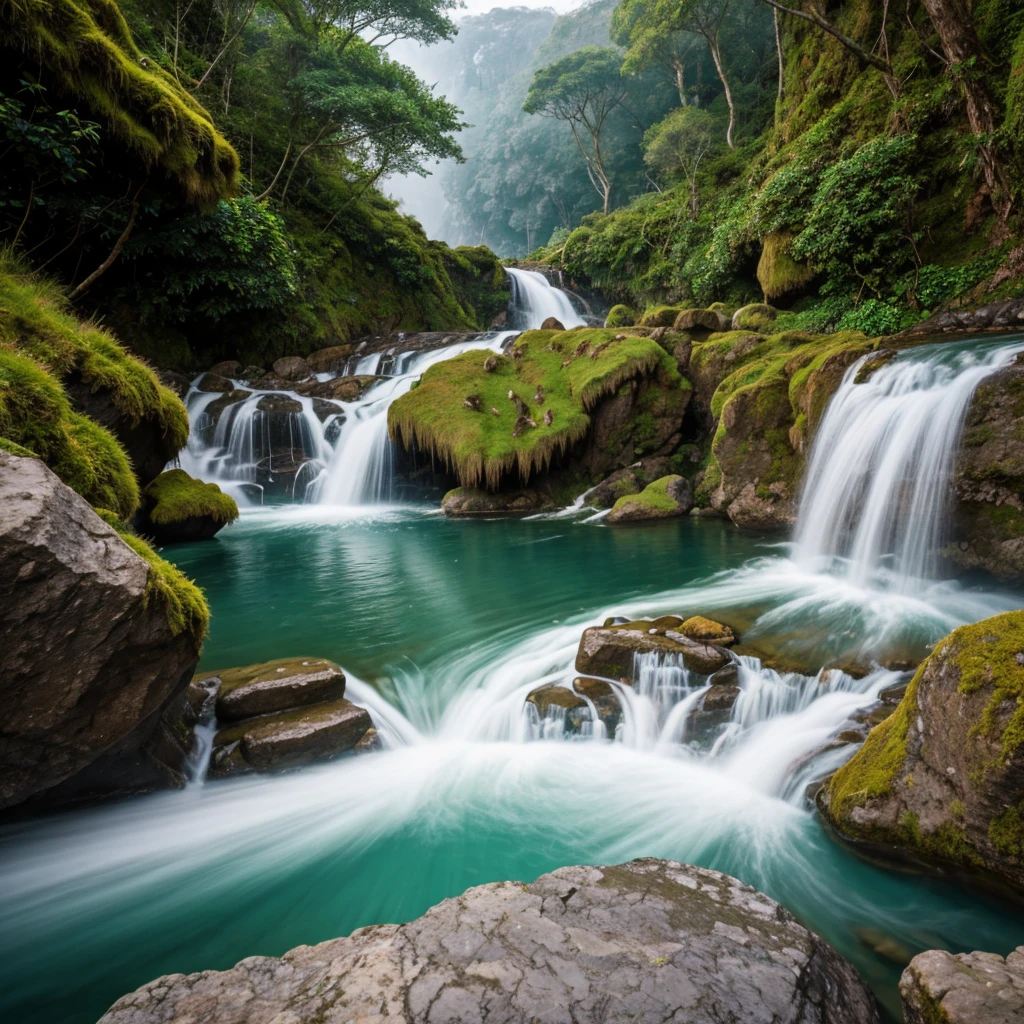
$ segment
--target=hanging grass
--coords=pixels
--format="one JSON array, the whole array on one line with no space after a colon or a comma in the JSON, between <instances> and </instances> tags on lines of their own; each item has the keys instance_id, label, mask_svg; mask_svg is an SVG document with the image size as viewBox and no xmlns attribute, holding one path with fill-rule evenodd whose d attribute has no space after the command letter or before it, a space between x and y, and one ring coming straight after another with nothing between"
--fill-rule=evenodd
<instances>
[{"instance_id":1,"label":"hanging grass","mask_svg":"<svg viewBox=\"0 0 1024 1024\"><path fill-rule=\"evenodd\" d=\"M631 336L615 341L615 331L589 330L527 332L517 341L511 354L496 357L485 351L471 351L427 369L419 385L390 406L388 420L391 438L407 446L413 445L456 472L462 486L497 489L504 475L517 470L523 480L548 468L555 459L586 435L590 425L590 412L598 402L631 380L657 375L665 389L685 386L672 358L650 338ZM536 426L523 425L517 437L513 435L521 415L517 403L508 397L510 391L524 403ZM543 400L535 400L540 385ZM551 424L543 419L550 410ZM484 365L494 363L489 372Z\"/></svg>"}]
</instances>

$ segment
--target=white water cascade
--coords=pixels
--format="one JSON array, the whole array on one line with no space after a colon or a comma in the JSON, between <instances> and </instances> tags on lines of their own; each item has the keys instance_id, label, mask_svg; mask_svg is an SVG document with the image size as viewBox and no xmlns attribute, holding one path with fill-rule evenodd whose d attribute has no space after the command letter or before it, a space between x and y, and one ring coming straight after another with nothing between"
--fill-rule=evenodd
<instances>
[{"instance_id":1,"label":"white water cascade","mask_svg":"<svg viewBox=\"0 0 1024 1024\"><path fill-rule=\"evenodd\" d=\"M511 291L509 318L516 330L484 333L452 345L427 351L395 349L352 358L338 376L379 376L357 401L332 400L325 402L287 390L255 390L243 380L231 381L235 395L198 390L198 377L186 397L191 426L188 445L179 458L181 467L194 477L215 482L244 506L284 500L314 504L344 506L381 505L393 500L394 451L388 437L387 411L393 401L408 391L428 367L475 348L499 352L519 331L539 328L545 319L553 315L568 328L585 324L565 293L534 272L508 268ZM216 419L207 412L219 401L230 402ZM320 374L321 381L335 375Z\"/></svg>"},{"instance_id":2,"label":"white water cascade","mask_svg":"<svg viewBox=\"0 0 1024 1024\"><path fill-rule=\"evenodd\" d=\"M855 382L865 360L850 367L829 406L812 446L795 537L795 560L811 572L835 572L859 587L875 583L905 594L919 589L922 581L936 578L939 550L947 534L950 485L966 412L978 383L1012 360L1024 347L1020 344L958 349L942 344L907 353L876 370L865 383Z\"/></svg>"}]
</instances>

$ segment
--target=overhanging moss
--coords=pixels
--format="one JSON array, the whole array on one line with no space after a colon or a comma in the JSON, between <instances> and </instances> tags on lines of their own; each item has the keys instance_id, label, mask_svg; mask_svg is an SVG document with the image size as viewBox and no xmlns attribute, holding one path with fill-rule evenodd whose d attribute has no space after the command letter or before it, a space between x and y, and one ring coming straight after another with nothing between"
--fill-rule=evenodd
<instances>
[{"instance_id":1,"label":"overhanging moss","mask_svg":"<svg viewBox=\"0 0 1024 1024\"><path fill-rule=\"evenodd\" d=\"M523 479L548 467L553 459L585 435L590 425L589 411L602 399L632 379L656 375L665 389L680 388L682 380L673 360L658 344L647 338L630 336L616 341L614 331L593 329L563 332L535 331L524 334L516 343L513 355L496 357L485 351L470 352L428 368L419 385L389 408L389 429L394 439L431 454L456 471L463 486L497 488L503 475L516 468ZM522 401L536 426L522 425L518 436L513 437L520 414L518 405L509 396L510 391ZM550 425L544 418L551 411Z\"/></svg>"},{"instance_id":2,"label":"overhanging moss","mask_svg":"<svg viewBox=\"0 0 1024 1024\"><path fill-rule=\"evenodd\" d=\"M95 505L112 510L124 518L129 518L139 506L139 488L128 457L119 443L104 427L73 411L61 384L36 360L0 342L0 435L43 459L62 481Z\"/></svg>"},{"instance_id":3,"label":"overhanging moss","mask_svg":"<svg viewBox=\"0 0 1024 1024\"><path fill-rule=\"evenodd\" d=\"M128 352L107 332L95 325L81 322L71 314L64 291L58 285L26 272L9 250L0 250L0 342L13 346L32 357L61 379L76 372L92 390L107 389L115 406L135 424L145 417L157 420L163 434L177 450L185 446L189 431L187 411L177 395L161 384L151 368Z\"/></svg>"},{"instance_id":4,"label":"overhanging moss","mask_svg":"<svg viewBox=\"0 0 1024 1024\"><path fill-rule=\"evenodd\" d=\"M163 472L144 489L143 496L148 505L147 516L154 524L163 525L178 523L191 518L206 518L225 525L236 520L239 514L235 500L225 493L214 483L205 483L191 477L180 468Z\"/></svg>"},{"instance_id":5,"label":"overhanging moss","mask_svg":"<svg viewBox=\"0 0 1024 1024\"><path fill-rule=\"evenodd\" d=\"M174 183L185 202L206 207L233 192L238 172L238 157L231 145L215 128L207 111L166 71L139 51L115 0L0 0L0 46L20 52L31 67L44 68L67 99L82 106L147 169L161 171Z\"/></svg>"}]
</instances>

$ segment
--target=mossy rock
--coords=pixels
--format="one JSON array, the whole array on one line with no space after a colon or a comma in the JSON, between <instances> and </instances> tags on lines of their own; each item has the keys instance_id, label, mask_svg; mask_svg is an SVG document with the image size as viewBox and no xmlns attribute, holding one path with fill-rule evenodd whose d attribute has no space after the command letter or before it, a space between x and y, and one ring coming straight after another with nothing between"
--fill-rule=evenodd
<instances>
[{"instance_id":1,"label":"mossy rock","mask_svg":"<svg viewBox=\"0 0 1024 1024\"><path fill-rule=\"evenodd\" d=\"M806 288L815 277L815 271L809 264L797 261L790 252L795 234L785 231L776 231L762 238L762 252L757 268L757 278L761 285L766 303L801 291Z\"/></svg>"},{"instance_id":2,"label":"mossy rock","mask_svg":"<svg viewBox=\"0 0 1024 1024\"><path fill-rule=\"evenodd\" d=\"M755 303L743 306L734 313L731 320L731 329L738 331L755 331L761 333L769 333L771 327L778 315L778 311L772 306L764 303Z\"/></svg>"},{"instance_id":3,"label":"mossy rock","mask_svg":"<svg viewBox=\"0 0 1024 1024\"><path fill-rule=\"evenodd\" d=\"M686 479L677 475L670 475L654 481L637 494L623 496L617 500L606 518L608 523L618 523L657 520L685 516L693 506L692 488Z\"/></svg>"},{"instance_id":4,"label":"mossy rock","mask_svg":"<svg viewBox=\"0 0 1024 1024\"><path fill-rule=\"evenodd\" d=\"M695 308L681 311L674 320L672 326L674 331L690 333L709 333L727 331L730 326L730 320L722 314L710 309L701 309Z\"/></svg>"},{"instance_id":5,"label":"mossy rock","mask_svg":"<svg viewBox=\"0 0 1024 1024\"><path fill-rule=\"evenodd\" d=\"M638 315L635 310L628 306L623 304L617 304L612 307L607 316L604 325L607 328L613 329L632 326L636 324Z\"/></svg>"},{"instance_id":6,"label":"mossy rock","mask_svg":"<svg viewBox=\"0 0 1024 1024\"><path fill-rule=\"evenodd\" d=\"M216 688L216 714L219 721L227 722L240 720L342 698L345 694L346 678L341 668L332 661L320 658L294 657L204 673L196 676L193 683Z\"/></svg>"},{"instance_id":7,"label":"mossy rock","mask_svg":"<svg viewBox=\"0 0 1024 1024\"><path fill-rule=\"evenodd\" d=\"M736 636L731 627L699 615L688 618L678 627L678 631L691 638L722 646L732 646L736 641Z\"/></svg>"},{"instance_id":8,"label":"mossy rock","mask_svg":"<svg viewBox=\"0 0 1024 1024\"><path fill-rule=\"evenodd\" d=\"M427 454L454 470L463 488L483 486L495 492L506 478L516 473L521 481L543 471L588 433L593 407L631 382L657 377L659 392L682 391L684 384L672 359L653 339L634 336L617 337L614 331L587 328L564 332L532 331L520 336L509 357L495 363L489 351L471 351L428 368L417 387L394 402L388 412L389 430L394 441Z\"/></svg>"},{"instance_id":9,"label":"mossy rock","mask_svg":"<svg viewBox=\"0 0 1024 1024\"><path fill-rule=\"evenodd\" d=\"M238 518L239 512L235 500L222 492L216 484L202 482L191 477L181 469L165 471L143 490L141 509L136 522L137 529L163 545L211 538L225 526Z\"/></svg>"},{"instance_id":10,"label":"mossy rock","mask_svg":"<svg viewBox=\"0 0 1024 1024\"><path fill-rule=\"evenodd\" d=\"M922 861L969 870L990 881L1024 891L1024 834L1020 830L1024 793L1024 611L1008 612L956 630L938 643L916 673L895 713L872 730L863 746L819 794L819 804L830 822L845 836L885 847L894 847Z\"/></svg>"},{"instance_id":11,"label":"mossy rock","mask_svg":"<svg viewBox=\"0 0 1024 1024\"><path fill-rule=\"evenodd\" d=\"M643 313L638 322L638 326L647 327L672 327L681 310L677 307L667 306L661 306L649 309Z\"/></svg>"}]
</instances>

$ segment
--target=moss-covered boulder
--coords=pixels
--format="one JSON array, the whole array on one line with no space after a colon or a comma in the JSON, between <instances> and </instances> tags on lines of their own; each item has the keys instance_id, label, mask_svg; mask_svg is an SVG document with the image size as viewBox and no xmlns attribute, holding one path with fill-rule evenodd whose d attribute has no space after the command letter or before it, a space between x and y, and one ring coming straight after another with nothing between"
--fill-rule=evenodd
<instances>
[{"instance_id":1,"label":"moss-covered boulder","mask_svg":"<svg viewBox=\"0 0 1024 1024\"><path fill-rule=\"evenodd\" d=\"M753 331L761 333L769 333L771 327L778 315L778 311L771 305L760 303L744 305L734 313L731 319L731 329L737 331Z\"/></svg>"},{"instance_id":2,"label":"moss-covered boulder","mask_svg":"<svg viewBox=\"0 0 1024 1024\"><path fill-rule=\"evenodd\" d=\"M682 622L678 628L679 632L692 639L727 647L736 643L736 635L731 627L720 622L696 614Z\"/></svg>"},{"instance_id":3,"label":"moss-covered boulder","mask_svg":"<svg viewBox=\"0 0 1024 1024\"><path fill-rule=\"evenodd\" d=\"M762 238L762 250L757 269L757 277L763 291L766 303L788 296L792 296L803 292L815 277L815 270L807 263L794 259L791 250L795 234L787 231L775 231Z\"/></svg>"},{"instance_id":4,"label":"moss-covered boulder","mask_svg":"<svg viewBox=\"0 0 1024 1024\"><path fill-rule=\"evenodd\" d=\"M659 306L650 308L643 313L637 322L638 326L655 328L660 327L672 327L681 311L679 307L671 306Z\"/></svg>"},{"instance_id":5,"label":"moss-covered boulder","mask_svg":"<svg viewBox=\"0 0 1024 1024\"><path fill-rule=\"evenodd\" d=\"M521 336L507 356L474 350L428 368L417 387L391 404L387 418L392 437L404 447L428 454L450 469L463 487L484 487L488 490L513 489L562 462L570 453L579 464L581 473L596 479L645 455L671 450L679 443L682 420L689 398L689 386L680 375L672 357L653 339L598 329L565 331L531 331Z\"/></svg>"},{"instance_id":6,"label":"moss-covered boulder","mask_svg":"<svg viewBox=\"0 0 1024 1024\"><path fill-rule=\"evenodd\" d=\"M137 537L120 535L115 514L100 515L37 458L22 458L0 451L0 648L3 652L4 725L0 753L0 808L32 799L39 805L183 783L182 768L190 733L177 746L173 737L166 743L165 714L181 701L196 664L208 619L208 610L199 589Z\"/></svg>"},{"instance_id":7,"label":"moss-covered boulder","mask_svg":"<svg viewBox=\"0 0 1024 1024\"><path fill-rule=\"evenodd\" d=\"M617 304L611 308L605 320L604 327L611 329L633 326L637 321L638 315L633 308L623 304Z\"/></svg>"},{"instance_id":8,"label":"moss-covered boulder","mask_svg":"<svg viewBox=\"0 0 1024 1024\"><path fill-rule=\"evenodd\" d=\"M216 535L224 526L235 521L239 514L237 504L231 496L224 494L216 484L203 482L193 478L179 468L161 474L143 490L141 506L135 520L136 529L161 545L209 539Z\"/></svg>"},{"instance_id":9,"label":"moss-covered boulder","mask_svg":"<svg viewBox=\"0 0 1024 1024\"><path fill-rule=\"evenodd\" d=\"M606 518L608 523L618 523L657 520L685 516L693 506L693 494L689 481L679 475L669 475L652 482L638 494L623 496L618 499Z\"/></svg>"},{"instance_id":10,"label":"moss-covered boulder","mask_svg":"<svg viewBox=\"0 0 1024 1024\"><path fill-rule=\"evenodd\" d=\"M672 323L673 330L677 332L700 333L715 333L730 330L732 320L721 313L710 309L693 308L682 310Z\"/></svg>"},{"instance_id":11,"label":"moss-covered boulder","mask_svg":"<svg viewBox=\"0 0 1024 1024\"><path fill-rule=\"evenodd\" d=\"M631 682L634 675L635 655L653 653L665 658L677 658L688 670L708 676L732 661L729 653L722 648L689 638L677 630L678 617L672 622L640 620L632 622L588 628L582 635L575 662L576 670L582 675L603 677Z\"/></svg>"},{"instance_id":12,"label":"moss-covered boulder","mask_svg":"<svg viewBox=\"0 0 1024 1024\"><path fill-rule=\"evenodd\" d=\"M689 365L700 408L714 426L711 455L695 490L696 504L726 513L739 526L764 529L788 528L795 519L797 497L809 441L848 366L878 346L857 331L820 336L788 331L767 337L743 332L716 334L694 346Z\"/></svg>"},{"instance_id":13,"label":"moss-covered boulder","mask_svg":"<svg viewBox=\"0 0 1024 1024\"><path fill-rule=\"evenodd\" d=\"M1019 361L987 379L978 387L968 410L954 477L955 508L954 540L945 551L956 563L968 568L981 568L1003 579L1024 579L1024 364Z\"/></svg>"},{"instance_id":14,"label":"moss-covered boulder","mask_svg":"<svg viewBox=\"0 0 1024 1024\"><path fill-rule=\"evenodd\" d=\"M896 712L871 731L863 747L824 787L817 798L824 814L842 835L911 856L923 862L974 872L991 881L1024 891L1024 611L1006 613L956 630L940 642L917 672Z\"/></svg>"},{"instance_id":15,"label":"moss-covered boulder","mask_svg":"<svg viewBox=\"0 0 1024 1024\"><path fill-rule=\"evenodd\" d=\"M664 456L659 456L640 460L610 474L606 478L586 492L584 502L588 506L603 509L610 509L623 497L639 494L650 484L662 477L671 475L672 460Z\"/></svg>"}]
</instances>

